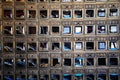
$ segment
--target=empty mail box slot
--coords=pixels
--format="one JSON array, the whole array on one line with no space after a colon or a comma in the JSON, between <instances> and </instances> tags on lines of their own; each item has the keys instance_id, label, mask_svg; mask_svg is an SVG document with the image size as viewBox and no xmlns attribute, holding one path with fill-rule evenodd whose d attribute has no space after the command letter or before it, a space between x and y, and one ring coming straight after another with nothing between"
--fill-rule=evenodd
<instances>
[{"instance_id":1,"label":"empty mail box slot","mask_svg":"<svg viewBox=\"0 0 120 80\"><path fill-rule=\"evenodd\" d=\"M63 74L63 80L72 80L72 75L70 74Z\"/></svg>"},{"instance_id":2,"label":"empty mail box slot","mask_svg":"<svg viewBox=\"0 0 120 80\"><path fill-rule=\"evenodd\" d=\"M40 60L40 67L48 67L49 66L49 62L48 58L43 58L41 59Z\"/></svg>"},{"instance_id":3,"label":"empty mail box slot","mask_svg":"<svg viewBox=\"0 0 120 80\"><path fill-rule=\"evenodd\" d=\"M27 64L28 64L28 68L35 67L37 67L37 60L35 59L28 59Z\"/></svg>"},{"instance_id":4,"label":"empty mail box slot","mask_svg":"<svg viewBox=\"0 0 120 80\"><path fill-rule=\"evenodd\" d=\"M23 58L18 58L20 59L16 59L16 68L25 68L26 66L26 60Z\"/></svg>"},{"instance_id":5,"label":"empty mail box slot","mask_svg":"<svg viewBox=\"0 0 120 80\"><path fill-rule=\"evenodd\" d=\"M106 66L106 58L98 58L98 66Z\"/></svg>"}]
</instances>

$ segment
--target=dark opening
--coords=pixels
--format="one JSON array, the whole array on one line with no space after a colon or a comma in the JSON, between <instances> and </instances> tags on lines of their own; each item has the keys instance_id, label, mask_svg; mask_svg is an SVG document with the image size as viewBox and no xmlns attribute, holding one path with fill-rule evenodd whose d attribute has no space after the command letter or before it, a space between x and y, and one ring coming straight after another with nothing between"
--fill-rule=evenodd
<instances>
[{"instance_id":1,"label":"dark opening","mask_svg":"<svg viewBox=\"0 0 120 80\"><path fill-rule=\"evenodd\" d=\"M16 34L20 35L21 34L25 34L25 32L23 31L25 31L23 26L16 26Z\"/></svg>"},{"instance_id":2,"label":"dark opening","mask_svg":"<svg viewBox=\"0 0 120 80\"><path fill-rule=\"evenodd\" d=\"M16 63L16 67L19 68L24 68L26 66L25 59L21 58L23 59L17 59Z\"/></svg>"},{"instance_id":3,"label":"dark opening","mask_svg":"<svg viewBox=\"0 0 120 80\"><path fill-rule=\"evenodd\" d=\"M4 51L7 52L12 52L13 50L13 43L9 42L8 43L4 43Z\"/></svg>"},{"instance_id":4,"label":"dark opening","mask_svg":"<svg viewBox=\"0 0 120 80\"><path fill-rule=\"evenodd\" d=\"M29 18L35 18L36 16L36 11L34 10L29 10Z\"/></svg>"},{"instance_id":5,"label":"dark opening","mask_svg":"<svg viewBox=\"0 0 120 80\"><path fill-rule=\"evenodd\" d=\"M60 65L60 61L59 58L54 58L53 61L53 66L59 66Z\"/></svg>"},{"instance_id":6,"label":"dark opening","mask_svg":"<svg viewBox=\"0 0 120 80\"><path fill-rule=\"evenodd\" d=\"M75 74L75 76L74 80L83 80L83 74L79 73L80 74Z\"/></svg>"},{"instance_id":7,"label":"dark opening","mask_svg":"<svg viewBox=\"0 0 120 80\"><path fill-rule=\"evenodd\" d=\"M46 75L42 75L41 73L40 80L49 80L49 75L45 74Z\"/></svg>"},{"instance_id":8,"label":"dark opening","mask_svg":"<svg viewBox=\"0 0 120 80\"><path fill-rule=\"evenodd\" d=\"M119 74L113 74L115 73L111 74L110 75L110 80L119 80Z\"/></svg>"},{"instance_id":9,"label":"dark opening","mask_svg":"<svg viewBox=\"0 0 120 80\"><path fill-rule=\"evenodd\" d=\"M37 75L29 75L28 78L28 80L37 80Z\"/></svg>"},{"instance_id":10,"label":"dark opening","mask_svg":"<svg viewBox=\"0 0 120 80\"><path fill-rule=\"evenodd\" d=\"M64 61L64 66L71 66L71 59L65 58Z\"/></svg>"},{"instance_id":11,"label":"dark opening","mask_svg":"<svg viewBox=\"0 0 120 80\"><path fill-rule=\"evenodd\" d=\"M26 43L21 43L23 42L19 43L16 43L16 50L19 51L25 51L25 45L24 44Z\"/></svg>"},{"instance_id":12,"label":"dark opening","mask_svg":"<svg viewBox=\"0 0 120 80\"><path fill-rule=\"evenodd\" d=\"M118 65L118 58L110 58L110 60L109 64L112 65Z\"/></svg>"},{"instance_id":13,"label":"dark opening","mask_svg":"<svg viewBox=\"0 0 120 80\"><path fill-rule=\"evenodd\" d=\"M93 33L93 29L94 31L93 27L94 26L87 26L87 33Z\"/></svg>"},{"instance_id":14,"label":"dark opening","mask_svg":"<svg viewBox=\"0 0 120 80\"><path fill-rule=\"evenodd\" d=\"M60 75L56 74L52 74L51 76L51 80L60 80Z\"/></svg>"},{"instance_id":15,"label":"dark opening","mask_svg":"<svg viewBox=\"0 0 120 80\"><path fill-rule=\"evenodd\" d=\"M83 66L83 58L79 57L78 57L76 58L75 59L75 66L78 67Z\"/></svg>"},{"instance_id":16,"label":"dark opening","mask_svg":"<svg viewBox=\"0 0 120 80\"><path fill-rule=\"evenodd\" d=\"M94 58L87 58L87 66L93 66L94 64Z\"/></svg>"},{"instance_id":17,"label":"dark opening","mask_svg":"<svg viewBox=\"0 0 120 80\"><path fill-rule=\"evenodd\" d=\"M59 27L55 26L53 26L52 29L52 33L59 33Z\"/></svg>"},{"instance_id":18,"label":"dark opening","mask_svg":"<svg viewBox=\"0 0 120 80\"><path fill-rule=\"evenodd\" d=\"M87 74L86 76L86 80L94 80L94 75L92 74Z\"/></svg>"},{"instance_id":19,"label":"dark opening","mask_svg":"<svg viewBox=\"0 0 120 80\"><path fill-rule=\"evenodd\" d=\"M98 66L105 66L106 64L106 58L98 58Z\"/></svg>"},{"instance_id":20,"label":"dark opening","mask_svg":"<svg viewBox=\"0 0 120 80\"><path fill-rule=\"evenodd\" d=\"M46 58L42 59L40 59L40 67L48 67L48 59Z\"/></svg>"},{"instance_id":21,"label":"dark opening","mask_svg":"<svg viewBox=\"0 0 120 80\"><path fill-rule=\"evenodd\" d=\"M14 66L14 60L12 59L5 59L4 62L4 68L7 68L5 69L9 68L13 68Z\"/></svg>"},{"instance_id":22,"label":"dark opening","mask_svg":"<svg viewBox=\"0 0 120 80\"><path fill-rule=\"evenodd\" d=\"M36 34L36 27L29 26L29 31L28 29L29 33L30 34Z\"/></svg>"},{"instance_id":23,"label":"dark opening","mask_svg":"<svg viewBox=\"0 0 120 80\"><path fill-rule=\"evenodd\" d=\"M51 13L51 17L54 18L59 18L59 11L57 10L52 10Z\"/></svg>"},{"instance_id":24,"label":"dark opening","mask_svg":"<svg viewBox=\"0 0 120 80\"><path fill-rule=\"evenodd\" d=\"M118 9L110 9L110 14L108 15L113 16L118 16Z\"/></svg>"},{"instance_id":25,"label":"dark opening","mask_svg":"<svg viewBox=\"0 0 120 80\"><path fill-rule=\"evenodd\" d=\"M40 17L43 18L47 18L47 10L40 10Z\"/></svg>"},{"instance_id":26,"label":"dark opening","mask_svg":"<svg viewBox=\"0 0 120 80\"><path fill-rule=\"evenodd\" d=\"M74 13L76 18L81 18L82 16L82 10L75 10L75 12Z\"/></svg>"},{"instance_id":27,"label":"dark opening","mask_svg":"<svg viewBox=\"0 0 120 80\"><path fill-rule=\"evenodd\" d=\"M71 50L71 42L64 42L64 50Z\"/></svg>"},{"instance_id":28,"label":"dark opening","mask_svg":"<svg viewBox=\"0 0 120 80\"><path fill-rule=\"evenodd\" d=\"M106 74L98 74L98 80L106 80Z\"/></svg>"},{"instance_id":29,"label":"dark opening","mask_svg":"<svg viewBox=\"0 0 120 80\"><path fill-rule=\"evenodd\" d=\"M12 18L12 10L4 10L4 18Z\"/></svg>"},{"instance_id":30,"label":"dark opening","mask_svg":"<svg viewBox=\"0 0 120 80\"><path fill-rule=\"evenodd\" d=\"M69 74L64 74L63 76L63 80L71 80L71 75Z\"/></svg>"},{"instance_id":31,"label":"dark opening","mask_svg":"<svg viewBox=\"0 0 120 80\"><path fill-rule=\"evenodd\" d=\"M28 59L28 67L37 67L37 60L35 59Z\"/></svg>"},{"instance_id":32,"label":"dark opening","mask_svg":"<svg viewBox=\"0 0 120 80\"><path fill-rule=\"evenodd\" d=\"M41 26L40 34L48 34L48 27L46 26L41 27L43 26Z\"/></svg>"},{"instance_id":33,"label":"dark opening","mask_svg":"<svg viewBox=\"0 0 120 80\"><path fill-rule=\"evenodd\" d=\"M41 44L40 42L40 46L42 49L46 49L47 47L47 42L42 42Z\"/></svg>"},{"instance_id":34,"label":"dark opening","mask_svg":"<svg viewBox=\"0 0 120 80\"><path fill-rule=\"evenodd\" d=\"M36 51L36 43L28 43L28 50L31 51Z\"/></svg>"},{"instance_id":35,"label":"dark opening","mask_svg":"<svg viewBox=\"0 0 120 80\"><path fill-rule=\"evenodd\" d=\"M16 75L16 80L25 80L26 79L25 75Z\"/></svg>"},{"instance_id":36,"label":"dark opening","mask_svg":"<svg viewBox=\"0 0 120 80\"><path fill-rule=\"evenodd\" d=\"M16 17L19 18L24 18L24 10L16 10Z\"/></svg>"},{"instance_id":37,"label":"dark opening","mask_svg":"<svg viewBox=\"0 0 120 80\"><path fill-rule=\"evenodd\" d=\"M12 35L13 34L12 27L13 26L5 26L3 32L4 30L4 34L8 35Z\"/></svg>"},{"instance_id":38,"label":"dark opening","mask_svg":"<svg viewBox=\"0 0 120 80\"><path fill-rule=\"evenodd\" d=\"M14 80L14 76L12 75L3 75L3 80Z\"/></svg>"},{"instance_id":39,"label":"dark opening","mask_svg":"<svg viewBox=\"0 0 120 80\"><path fill-rule=\"evenodd\" d=\"M86 17L94 17L94 10L86 10Z\"/></svg>"},{"instance_id":40,"label":"dark opening","mask_svg":"<svg viewBox=\"0 0 120 80\"><path fill-rule=\"evenodd\" d=\"M58 50L60 47L59 43L52 43L52 50Z\"/></svg>"},{"instance_id":41,"label":"dark opening","mask_svg":"<svg viewBox=\"0 0 120 80\"><path fill-rule=\"evenodd\" d=\"M94 49L94 42L86 42L86 49L89 50Z\"/></svg>"}]
</instances>

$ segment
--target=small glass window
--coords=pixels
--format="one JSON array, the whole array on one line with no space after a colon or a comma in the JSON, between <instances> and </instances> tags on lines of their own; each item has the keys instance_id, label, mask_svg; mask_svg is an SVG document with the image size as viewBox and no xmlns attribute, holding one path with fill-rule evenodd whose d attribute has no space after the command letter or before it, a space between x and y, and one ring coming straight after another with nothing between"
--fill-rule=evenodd
<instances>
[{"instance_id":1,"label":"small glass window","mask_svg":"<svg viewBox=\"0 0 120 80\"><path fill-rule=\"evenodd\" d=\"M109 10L109 16L112 17L118 16L119 12L118 13L118 9L113 8Z\"/></svg>"},{"instance_id":2,"label":"small glass window","mask_svg":"<svg viewBox=\"0 0 120 80\"><path fill-rule=\"evenodd\" d=\"M24 10L16 10L16 18L19 19L24 19L26 17L24 16L25 14Z\"/></svg>"},{"instance_id":3,"label":"small glass window","mask_svg":"<svg viewBox=\"0 0 120 80\"><path fill-rule=\"evenodd\" d=\"M13 43L11 42L7 42L5 43L4 44L4 51L7 52L13 52Z\"/></svg>"},{"instance_id":4,"label":"small glass window","mask_svg":"<svg viewBox=\"0 0 120 80\"><path fill-rule=\"evenodd\" d=\"M49 62L48 58L41 58L40 61L40 67L48 67L49 66Z\"/></svg>"},{"instance_id":5,"label":"small glass window","mask_svg":"<svg viewBox=\"0 0 120 80\"><path fill-rule=\"evenodd\" d=\"M97 13L98 17L105 17L106 15L106 10L104 9L98 9L98 15Z\"/></svg>"},{"instance_id":6,"label":"small glass window","mask_svg":"<svg viewBox=\"0 0 120 80\"><path fill-rule=\"evenodd\" d=\"M31 74L33 75L28 75L28 80L37 80L37 75L35 75Z\"/></svg>"},{"instance_id":7,"label":"small glass window","mask_svg":"<svg viewBox=\"0 0 120 80\"><path fill-rule=\"evenodd\" d=\"M47 18L48 16L48 11L46 10L40 10L40 18Z\"/></svg>"},{"instance_id":8,"label":"small glass window","mask_svg":"<svg viewBox=\"0 0 120 80\"><path fill-rule=\"evenodd\" d=\"M52 10L51 13L51 18L59 18L59 10Z\"/></svg>"},{"instance_id":9,"label":"small glass window","mask_svg":"<svg viewBox=\"0 0 120 80\"><path fill-rule=\"evenodd\" d=\"M63 10L63 17L64 19L68 19L72 18L71 11L72 10Z\"/></svg>"},{"instance_id":10,"label":"small glass window","mask_svg":"<svg viewBox=\"0 0 120 80\"><path fill-rule=\"evenodd\" d=\"M11 9L4 9L4 18L7 19L12 19L13 16L12 11Z\"/></svg>"},{"instance_id":11,"label":"small glass window","mask_svg":"<svg viewBox=\"0 0 120 80\"><path fill-rule=\"evenodd\" d=\"M33 19L36 18L36 10L28 10L28 17L29 19Z\"/></svg>"},{"instance_id":12,"label":"small glass window","mask_svg":"<svg viewBox=\"0 0 120 80\"><path fill-rule=\"evenodd\" d=\"M104 25L98 25L98 34L105 34L107 30L106 31L106 26Z\"/></svg>"},{"instance_id":13,"label":"small glass window","mask_svg":"<svg viewBox=\"0 0 120 80\"><path fill-rule=\"evenodd\" d=\"M60 31L59 26L52 26L52 34L59 34Z\"/></svg>"},{"instance_id":14,"label":"small glass window","mask_svg":"<svg viewBox=\"0 0 120 80\"><path fill-rule=\"evenodd\" d=\"M60 43L59 42L55 42L53 43L52 44L52 50L59 50L60 48Z\"/></svg>"},{"instance_id":15,"label":"small glass window","mask_svg":"<svg viewBox=\"0 0 120 80\"><path fill-rule=\"evenodd\" d=\"M94 49L94 42L86 42L86 48L87 50L91 50Z\"/></svg>"},{"instance_id":16,"label":"small glass window","mask_svg":"<svg viewBox=\"0 0 120 80\"><path fill-rule=\"evenodd\" d=\"M10 68L14 68L14 60L12 59L5 59L4 62L4 68L7 68L5 69Z\"/></svg>"},{"instance_id":17,"label":"small glass window","mask_svg":"<svg viewBox=\"0 0 120 80\"><path fill-rule=\"evenodd\" d=\"M71 34L71 27L69 26L63 26L63 34Z\"/></svg>"},{"instance_id":18,"label":"small glass window","mask_svg":"<svg viewBox=\"0 0 120 80\"><path fill-rule=\"evenodd\" d=\"M98 42L98 49L101 50L105 50L106 48L106 42Z\"/></svg>"},{"instance_id":19,"label":"small glass window","mask_svg":"<svg viewBox=\"0 0 120 80\"><path fill-rule=\"evenodd\" d=\"M25 35L25 27L23 26L17 26L16 25L15 30L16 35Z\"/></svg>"},{"instance_id":20,"label":"small glass window","mask_svg":"<svg viewBox=\"0 0 120 80\"><path fill-rule=\"evenodd\" d=\"M13 27L11 26L4 26L3 29L3 34L8 35L13 35Z\"/></svg>"},{"instance_id":21,"label":"small glass window","mask_svg":"<svg viewBox=\"0 0 120 80\"><path fill-rule=\"evenodd\" d=\"M18 58L20 59L16 59L16 68L25 68L26 66L26 60L23 58Z\"/></svg>"},{"instance_id":22,"label":"small glass window","mask_svg":"<svg viewBox=\"0 0 120 80\"><path fill-rule=\"evenodd\" d=\"M82 10L74 10L74 18L82 18Z\"/></svg>"},{"instance_id":23,"label":"small glass window","mask_svg":"<svg viewBox=\"0 0 120 80\"><path fill-rule=\"evenodd\" d=\"M85 75L86 79L87 80L95 80L94 77L95 79L95 75L93 74L87 74ZM98 78L98 80L99 80L99 79Z\"/></svg>"},{"instance_id":24,"label":"small glass window","mask_svg":"<svg viewBox=\"0 0 120 80\"><path fill-rule=\"evenodd\" d=\"M118 26L116 25L111 25L109 26L110 30L110 33L117 33L118 31Z\"/></svg>"},{"instance_id":25,"label":"small glass window","mask_svg":"<svg viewBox=\"0 0 120 80\"><path fill-rule=\"evenodd\" d=\"M119 44L116 42L109 42L109 46L110 50L118 50L118 48Z\"/></svg>"},{"instance_id":26,"label":"small glass window","mask_svg":"<svg viewBox=\"0 0 120 80\"><path fill-rule=\"evenodd\" d=\"M3 80L9 80L7 79L11 80L14 80L14 75L9 75L11 74L7 75L3 75Z\"/></svg>"},{"instance_id":27,"label":"small glass window","mask_svg":"<svg viewBox=\"0 0 120 80\"><path fill-rule=\"evenodd\" d=\"M76 74L74 76L74 80L83 80L83 74L81 73Z\"/></svg>"},{"instance_id":28,"label":"small glass window","mask_svg":"<svg viewBox=\"0 0 120 80\"><path fill-rule=\"evenodd\" d=\"M18 79L22 80L25 80L26 78L26 76L22 74L17 74L19 75L15 75L15 80L20 80Z\"/></svg>"},{"instance_id":29,"label":"small glass window","mask_svg":"<svg viewBox=\"0 0 120 80\"><path fill-rule=\"evenodd\" d=\"M83 46L82 42L75 42L75 50L82 50Z\"/></svg>"},{"instance_id":30,"label":"small glass window","mask_svg":"<svg viewBox=\"0 0 120 80\"><path fill-rule=\"evenodd\" d=\"M98 66L106 66L106 58L98 58ZM106 80L106 79L105 78L105 80Z\"/></svg>"},{"instance_id":31,"label":"small glass window","mask_svg":"<svg viewBox=\"0 0 120 80\"><path fill-rule=\"evenodd\" d=\"M99 73L97 79L98 80L108 80L106 78L106 74L102 73Z\"/></svg>"},{"instance_id":32,"label":"small glass window","mask_svg":"<svg viewBox=\"0 0 120 80\"><path fill-rule=\"evenodd\" d=\"M69 58L64 58L64 66L71 66L71 59Z\"/></svg>"},{"instance_id":33,"label":"small glass window","mask_svg":"<svg viewBox=\"0 0 120 80\"><path fill-rule=\"evenodd\" d=\"M63 74L63 80L72 80L72 78L71 74Z\"/></svg>"},{"instance_id":34,"label":"small glass window","mask_svg":"<svg viewBox=\"0 0 120 80\"><path fill-rule=\"evenodd\" d=\"M49 80L49 75L47 74L40 74L40 80Z\"/></svg>"},{"instance_id":35,"label":"small glass window","mask_svg":"<svg viewBox=\"0 0 120 80\"><path fill-rule=\"evenodd\" d=\"M86 16L87 18L91 18L94 17L94 10L90 9L92 10L86 10Z\"/></svg>"},{"instance_id":36,"label":"small glass window","mask_svg":"<svg viewBox=\"0 0 120 80\"><path fill-rule=\"evenodd\" d=\"M87 25L86 28L86 34L91 34L95 33L94 28L94 26L92 25Z\"/></svg>"},{"instance_id":37,"label":"small glass window","mask_svg":"<svg viewBox=\"0 0 120 80\"><path fill-rule=\"evenodd\" d=\"M28 63L28 68L35 67L37 67L37 59L28 59L27 63L28 61L27 65Z\"/></svg>"},{"instance_id":38,"label":"small glass window","mask_svg":"<svg viewBox=\"0 0 120 80\"><path fill-rule=\"evenodd\" d=\"M82 26L75 26L74 29L74 34L82 34Z\"/></svg>"},{"instance_id":39,"label":"small glass window","mask_svg":"<svg viewBox=\"0 0 120 80\"><path fill-rule=\"evenodd\" d=\"M40 34L44 35L48 34L48 26L40 26Z\"/></svg>"},{"instance_id":40,"label":"small glass window","mask_svg":"<svg viewBox=\"0 0 120 80\"><path fill-rule=\"evenodd\" d=\"M27 47L28 45L28 51L36 51L37 47L36 43L28 43Z\"/></svg>"},{"instance_id":41,"label":"small glass window","mask_svg":"<svg viewBox=\"0 0 120 80\"><path fill-rule=\"evenodd\" d=\"M110 66L117 66L119 61L118 62L118 58L110 58L109 61Z\"/></svg>"},{"instance_id":42,"label":"small glass window","mask_svg":"<svg viewBox=\"0 0 120 80\"><path fill-rule=\"evenodd\" d=\"M16 45L16 51L25 51L25 43L23 42L17 42Z\"/></svg>"},{"instance_id":43,"label":"small glass window","mask_svg":"<svg viewBox=\"0 0 120 80\"><path fill-rule=\"evenodd\" d=\"M40 50L48 50L48 42L41 42L40 45Z\"/></svg>"},{"instance_id":44,"label":"small glass window","mask_svg":"<svg viewBox=\"0 0 120 80\"><path fill-rule=\"evenodd\" d=\"M2 50L2 43L0 41L0 53Z\"/></svg>"},{"instance_id":45,"label":"small glass window","mask_svg":"<svg viewBox=\"0 0 120 80\"><path fill-rule=\"evenodd\" d=\"M72 0L62 0L62 2L70 2Z\"/></svg>"},{"instance_id":46,"label":"small glass window","mask_svg":"<svg viewBox=\"0 0 120 80\"><path fill-rule=\"evenodd\" d=\"M85 65L90 66L94 66L94 58L87 58L87 64Z\"/></svg>"},{"instance_id":47,"label":"small glass window","mask_svg":"<svg viewBox=\"0 0 120 80\"><path fill-rule=\"evenodd\" d=\"M75 67L79 67L83 66L83 58L79 57L78 57L76 58L75 59Z\"/></svg>"},{"instance_id":48,"label":"small glass window","mask_svg":"<svg viewBox=\"0 0 120 80\"><path fill-rule=\"evenodd\" d=\"M60 75L58 74L51 74L51 80L60 80Z\"/></svg>"},{"instance_id":49,"label":"small glass window","mask_svg":"<svg viewBox=\"0 0 120 80\"><path fill-rule=\"evenodd\" d=\"M28 34L36 34L36 27L34 26L29 26L28 30Z\"/></svg>"},{"instance_id":50,"label":"small glass window","mask_svg":"<svg viewBox=\"0 0 120 80\"><path fill-rule=\"evenodd\" d=\"M119 74L115 73L111 73L110 76L110 80L119 80Z\"/></svg>"},{"instance_id":51,"label":"small glass window","mask_svg":"<svg viewBox=\"0 0 120 80\"><path fill-rule=\"evenodd\" d=\"M51 66L56 67L60 67L61 59L62 58L54 58L50 61L52 62L51 65Z\"/></svg>"},{"instance_id":52,"label":"small glass window","mask_svg":"<svg viewBox=\"0 0 120 80\"><path fill-rule=\"evenodd\" d=\"M64 42L63 46L63 50L66 51L72 50L71 49L71 42Z\"/></svg>"}]
</instances>

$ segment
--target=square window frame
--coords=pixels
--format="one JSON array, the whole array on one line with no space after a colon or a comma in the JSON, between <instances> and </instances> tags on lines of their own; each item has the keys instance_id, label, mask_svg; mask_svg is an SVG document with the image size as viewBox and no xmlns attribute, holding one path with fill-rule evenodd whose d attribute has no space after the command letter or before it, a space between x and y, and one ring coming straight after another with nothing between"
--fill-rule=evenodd
<instances>
[{"instance_id":1,"label":"square window frame","mask_svg":"<svg viewBox=\"0 0 120 80\"><path fill-rule=\"evenodd\" d=\"M83 17L83 9L74 9L73 12L74 13L73 16L74 19L82 19ZM78 18L76 14L75 16L75 11L81 11L82 12L82 16L78 16Z\"/></svg>"},{"instance_id":2,"label":"square window frame","mask_svg":"<svg viewBox=\"0 0 120 80\"><path fill-rule=\"evenodd\" d=\"M62 19L68 19L72 19L72 10L68 9L63 9L62 12ZM65 15L64 17L64 13L63 15L64 11L70 11L70 14L69 15ZM67 18L65 18L65 17L66 17Z\"/></svg>"},{"instance_id":3,"label":"square window frame","mask_svg":"<svg viewBox=\"0 0 120 80\"><path fill-rule=\"evenodd\" d=\"M95 25L85 25L85 34L88 35L95 34ZM88 33L88 26L92 26L92 32L90 33Z\"/></svg>"},{"instance_id":4,"label":"square window frame","mask_svg":"<svg viewBox=\"0 0 120 80\"><path fill-rule=\"evenodd\" d=\"M64 51L71 51L72 49L72 42L68 41L70 42L63 42L62 49ZM70 43L70 47L69 45L70 49L64 49L65 47L65 43Z\"/></svg>"}]
</instances>

